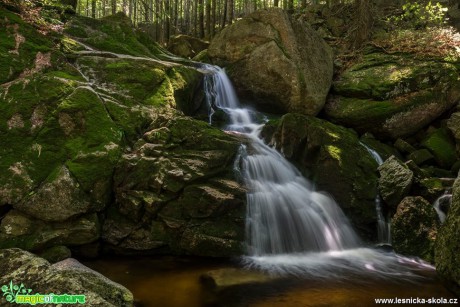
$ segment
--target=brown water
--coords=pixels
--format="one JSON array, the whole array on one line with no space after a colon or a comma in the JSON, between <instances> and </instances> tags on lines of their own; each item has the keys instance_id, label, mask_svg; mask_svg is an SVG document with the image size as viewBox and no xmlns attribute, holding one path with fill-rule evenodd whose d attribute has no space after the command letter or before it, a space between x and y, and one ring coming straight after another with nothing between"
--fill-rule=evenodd
<instances>
[{"instance_id":1,"label":"brown water","mask_svg":"<svg viewBox=\"0 0 460 307\"><path fill-rule=\"evenodd\" d=\"M437 279L435 272L429 269L423 272L424 278L416 281L386 281L355 277L346 281L286 279L262 285L248 285L229 288L216 293L204 287L200 281L200 276L205 273L216 269L238 267L238 264L227 261L203 258L163 257L133 257L102 259L88 262L84 264L125 286L132 291L138 306L149 307L177 307L226 306L289 307L304 306L375 306L375 298L455 298Z\"/></svg>"}]
</instances>

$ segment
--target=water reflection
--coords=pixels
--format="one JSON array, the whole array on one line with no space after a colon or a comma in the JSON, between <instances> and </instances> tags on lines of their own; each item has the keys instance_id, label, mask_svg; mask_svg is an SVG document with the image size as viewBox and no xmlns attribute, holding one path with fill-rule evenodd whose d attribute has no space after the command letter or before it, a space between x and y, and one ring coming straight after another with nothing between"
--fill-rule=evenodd
<instances>
[{"instance_id":1,"label":"water reflection","mask_svg":"<svg viewBox=\"0 0 460 307\"><path fill-rule=\"evenodd\" d=\"M88 266L100 272L109 278L124 285L133 292L136 302L136 306L153 307L183 307L220 306L238 307L243 306L271 307L310 306L375 306L374 298L437 297L451 298L455 296L445 289L437 279L433 267L416 264L412 265L413 278L394 276L390 279L373 278L372 275L360 276L341 271L343 275L349 278L327 278L290 276L278 278L266 283L234 285L217 290L206 287L200 281L200 276L212 270L240 267L240 261L210 259L205 258L163 257L131 257L129 258L111 258L83 262ZM412 266L406 263L400 266Z\"/></svg>"}]
</instances>

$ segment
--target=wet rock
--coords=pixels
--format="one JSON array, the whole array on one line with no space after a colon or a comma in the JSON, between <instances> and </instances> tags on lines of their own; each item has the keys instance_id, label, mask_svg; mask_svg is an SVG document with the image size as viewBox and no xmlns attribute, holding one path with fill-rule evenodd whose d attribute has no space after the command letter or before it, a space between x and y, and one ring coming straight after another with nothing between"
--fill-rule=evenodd
<instances>
[{"instance_id":1,"label":"wet rock","mask_svg":"<svg viewBox=\"0 0 460 307\"><path fill-rule=\"evenodd\" d=\"M249 98L257 103L259 107L284 112L295 112L312 115L316 115L322 108L331 84L333 67L331 50L318 34L304 21L290 16L283 10L276 8L257 11L246 16L220 32L212 40L208 50L208 54L213 63L225 67L237 90L241 97Z\"/></svg>"},{"instance_id":2,"label":"wet rock","mask_svg":"<svg viewBox=\"0 0 460 307\"><path fill-rule=\"evenodd\" d=\"M32 293L48 294L53 293L57 295L62 294L82 294L86 296L86 303L92 306L118 306L123 307L133 306L133 295L128 289L108 279L102 275L84 266L74 259L68 259L52 265L47 261L28 252L13 247L13 249L0 249L0 260L3 264L0 268L0 284L7 285L11 281L17 285L23 284L26 289L31 289Z\"/></svg>"},{"instance_id":3,"label":"wet rock","mask_svg":"<svg viewBox=\"0 0 460 307\"><path fill-rule=\"evenodd\" d=\"M403 163L393 156L392 156L383 163L378 169L380 174L379 185L379 192L385 203L394 209L405 196L407 196L411 188L414 176L412 171Z\"/></svg>"},{"instance_id":4,"label":"wet rock","mask_svg":"<svg viewBox=\"0 0 460 307\"><path fill-rule=\"evenodd\" d=\"M429 262L434 262L435 246L435 242L440 224L437 214L433 206L427 201L421 197L405 197L398 206L396 213L393 217L391 222L392 244L396 252L408 255L417 256Z\"/></svg>"},{"instance_id":5,"label":"wet rock","mask_svg":"<svg viewBox=\"0 0 460 307\"><path fill-rule=\"evenodd\" d=\"M259 272L252 271L243 269L231 268L222 269L210 271L200 276L200 279L204 286L214 291L218 292L226 289L227 288L238 286L243 286L251 284L257 284L270 282L279 279L279 277L270 276L270 275Z\"/></svg>"}]
</instances>

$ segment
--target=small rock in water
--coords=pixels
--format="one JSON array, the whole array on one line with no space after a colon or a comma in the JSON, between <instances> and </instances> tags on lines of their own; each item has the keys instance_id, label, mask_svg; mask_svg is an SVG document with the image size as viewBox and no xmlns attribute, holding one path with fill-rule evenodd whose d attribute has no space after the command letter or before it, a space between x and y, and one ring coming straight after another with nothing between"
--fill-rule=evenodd
<instances>
[{"instance_id":1,"label":"small rock in water","mask_svg":"<svg viewBox=\"0 0 460 307\"><path fill-rule=\"evenodd\" d=\"M226 269L221 269L210 271L204 274L200 277L201 282L204 286L217 292L233 286L240 286L258 283L265 283L273 281L280 277L272 276L259 272L251 271L242 269L234 268L224 268Z\"/></svg>"}]
</instances>

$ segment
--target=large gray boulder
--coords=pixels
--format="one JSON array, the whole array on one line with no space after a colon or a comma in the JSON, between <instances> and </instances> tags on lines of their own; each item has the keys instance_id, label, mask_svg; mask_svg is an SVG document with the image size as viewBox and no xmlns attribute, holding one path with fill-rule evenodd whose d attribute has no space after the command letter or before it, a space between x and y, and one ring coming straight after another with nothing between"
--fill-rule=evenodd
<instances>
[{"instance_id":1,"label":"large gray boulder","mask_svg":"<svg viewBox=\"0 0 460 307\"><path fill-rule=\"evenodd\" d=\"M0 267L0 285L4 285L2 289L4 295L10 295L11 289L8 287L11 281L14 292L19 291L23 294L22 290L33 294L37 293L44 294L48 294L52 293L56 295L67 294L81 294L86 296L86 304L93 306L109 306L126 307L133 306L133 296L131 292L123 286L112 281L83 265L76 260L70 258L52 265L46 260L28 252L16 248L0 250L0 260L2 264ZM14 286L18 286L18 289L14 290Z\"/></svg>"},{"instance_id":2,"label":"large gray boulder","mask_svg":"<svg viewBox=\"0 0 460 307\"><path fill-rule=\"evenodd\" d=\"M234 83L240 95L258 103L260 107L283 112L295 112L310 115L315 115L322 109L332 81L333 67L331 49L322 39L306 22L289 16L284 10L273 8L254 12L221 31L212 41L208 50L209 57L216 64L226 67L227 72Z\"/></svg>"}]
</instances>

